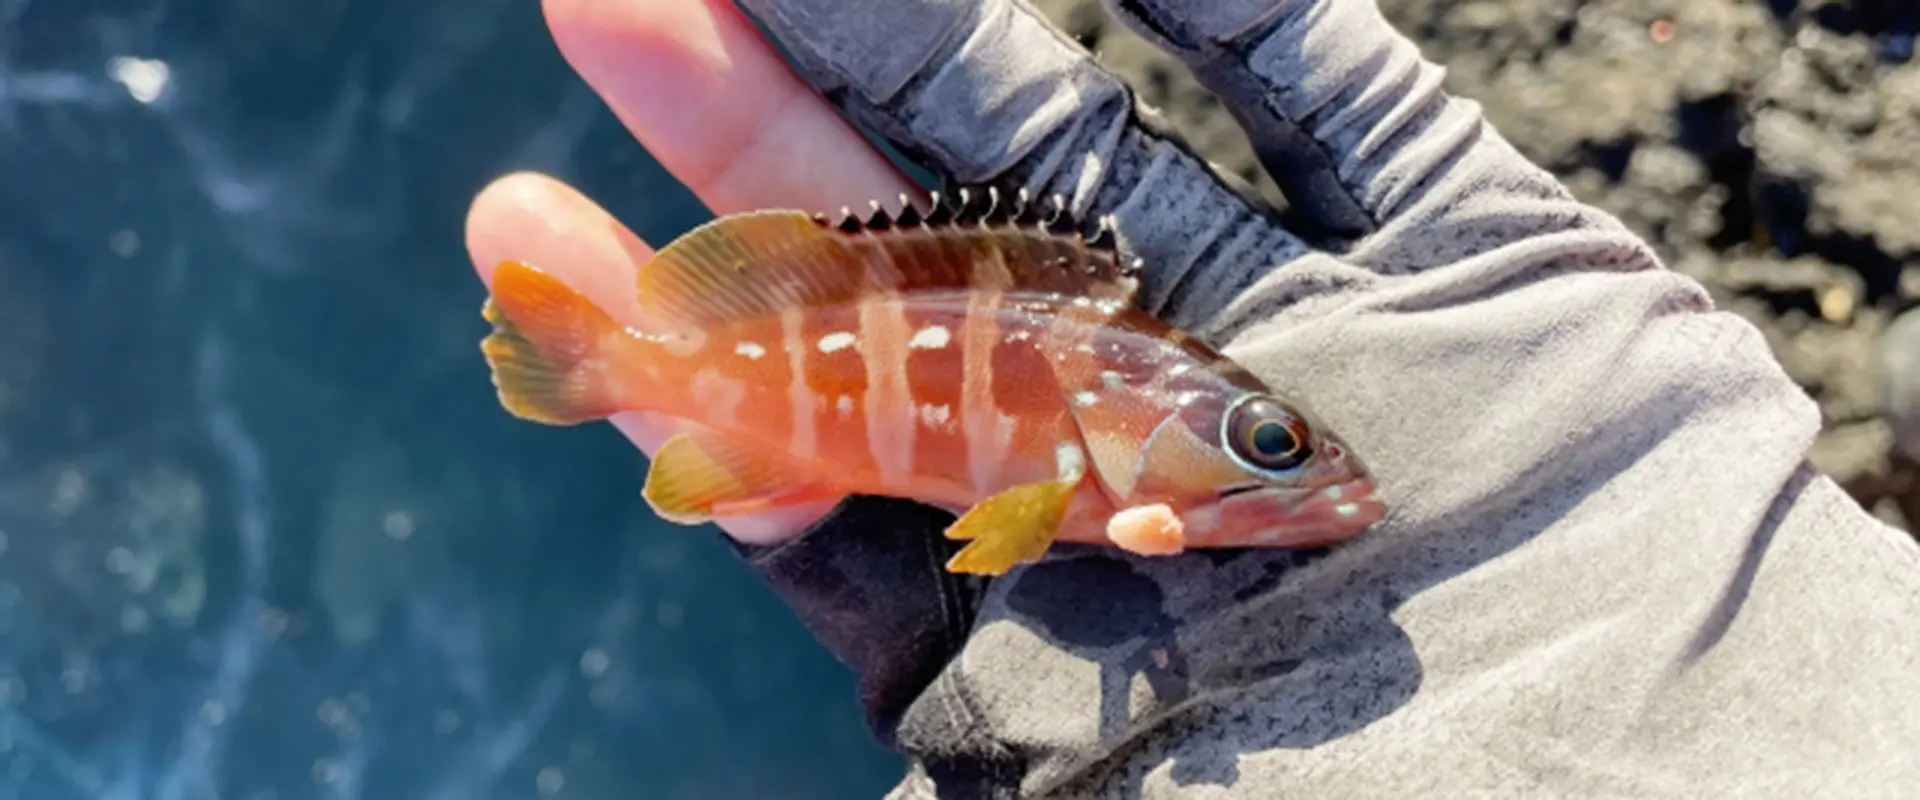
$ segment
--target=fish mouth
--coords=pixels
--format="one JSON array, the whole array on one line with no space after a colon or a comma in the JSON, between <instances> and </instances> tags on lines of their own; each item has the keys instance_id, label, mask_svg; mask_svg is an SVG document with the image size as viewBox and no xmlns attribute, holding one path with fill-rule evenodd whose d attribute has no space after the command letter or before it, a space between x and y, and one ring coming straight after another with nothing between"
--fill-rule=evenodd
<instances>
[{"instance_id":1,"label":"fish mouth","mask_svg":"<svg viewBox=\"0 0 1920 800\"><path fill-rule=\"evenodd\" d=\"M1279 489L1269 484L1255 482L1237 485L1221 491L1218 496L1223 500L1236 496L1258 492L1273 492L1287 497L1295 503L1306 504L1324 501L1384 505L1373 496L1378 484L1369 477L1362 476L1350 479L1330 481L1290 491Z\"/></svg>"},{"instance_id":2,"label":"fish mouth","mask_svg":"<svg viewBox=\"0 0 1920 800\"><path fill-rule=\"evenodd\" d=\"M1361 476L1288 490L1266 485L1243 485L1221 492L1217 506L1228 520L1238 520L1227 526L1254 540L1250 543L1271 546L1306 547L1330 544L1358 535L1385 515L1387 505L1375 496L1377 485L1371 477Z\"/></svg>"}]
</instances>

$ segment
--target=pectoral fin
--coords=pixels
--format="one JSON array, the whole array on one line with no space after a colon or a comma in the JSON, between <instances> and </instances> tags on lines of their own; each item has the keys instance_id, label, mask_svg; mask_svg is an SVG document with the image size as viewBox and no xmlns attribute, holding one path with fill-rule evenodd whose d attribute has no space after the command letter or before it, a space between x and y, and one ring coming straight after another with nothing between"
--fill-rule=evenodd
<instances>
[{"instance_id":1,"label":"pectoral fin","mask_svg":"<svg viewBox=\"0 0 1920 800\"><path fill-rule=\"evenodd\" d=\"M1059 478L1018 485L987 497L962 515L945 533L948 539L971 541L946 564L950 572L996 575L1002 574L1018 563L1029 563L1039 560L1051 544L1086 472L1085 453L1075 444L1063 444L1057 452Z\"/></svg>"},{"instance_id":2,"label":"pectoral fin","mask_svg":"<svg viewBox=\"0 0 1920 800\"><path fill-rule=\"evenodd\" d=\"M947 569L952 572L992 575L1002 574L1016 564L1038 561L1051 544L1078 485L1078 480L1036 482L1013 487L989 497L974 506L946 531L949 539L972 540L948 562Z\"/></svg>"},{"instance_id":3,"label":"pectoral fin","mask_svg":"<svg viewBox=\"0 0 1920 800\"><path fill-rule=\"evenodd\" d=\"M699 429L670 437L651 460L643 496L661 518L681 524L700 524L717 518L765 511L834 496L835 489L812 479L803 469L755 442L710 429Z\"/></svg>"}]
</instances>

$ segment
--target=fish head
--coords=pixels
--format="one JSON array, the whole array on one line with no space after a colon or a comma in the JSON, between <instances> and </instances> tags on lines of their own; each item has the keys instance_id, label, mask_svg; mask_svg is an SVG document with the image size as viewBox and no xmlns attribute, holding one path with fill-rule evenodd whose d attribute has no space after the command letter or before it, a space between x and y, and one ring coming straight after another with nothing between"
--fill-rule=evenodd
<instances>
[{"instance_id":1,"label":"fish head","mask_svg":"<svg viewBox=\"0 0 1920 800\"><path fill-rule=\"evenodd\" d=\"M1385 515L1385 505L1374 496L1376 482L1351 448L1297 402L1291 402L1267 391L1226 385L1189 399L1158 423L1144 443L1134 467L1127 504L1166 504L1179 518L1189 544L1204 546L1310 546L1342 540L1357 534Z\"/></svg>"}]
</instances>

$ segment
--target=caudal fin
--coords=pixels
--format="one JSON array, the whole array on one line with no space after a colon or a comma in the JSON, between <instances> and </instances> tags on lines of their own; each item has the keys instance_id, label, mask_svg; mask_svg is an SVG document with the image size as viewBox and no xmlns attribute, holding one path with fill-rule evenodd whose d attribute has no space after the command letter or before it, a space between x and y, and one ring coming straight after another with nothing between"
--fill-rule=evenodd
<instances>
[{"instance_id":1,"label":"caudal fin","mask_svg":"<svg viewBox=\"0 0 1920 800\"><path fill-rule=\"evenodd\" d=\"M520 418L552 425L569 425L602 419L622 410L614 396L612 377L602 349L623 331L621 325L583 296L545 272L521 262L511 261L499 265L482 315L496 328L481 344L503 407Z\"/></svg>"}]
</instances>

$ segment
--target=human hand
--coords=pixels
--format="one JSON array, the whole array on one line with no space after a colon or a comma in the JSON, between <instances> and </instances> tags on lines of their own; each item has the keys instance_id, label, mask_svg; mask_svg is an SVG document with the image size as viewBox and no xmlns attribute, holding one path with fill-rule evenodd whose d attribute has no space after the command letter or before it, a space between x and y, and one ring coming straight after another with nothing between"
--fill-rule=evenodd
<instances>
[{"instance_id":1,"label":"human hand","mask_svg":"<svg viewBox=\"0 0 1920 800\"><path fill-rule=\"evenodd\" d=\"M640 142L716 215L770 207L828 210L896 196L917 189L790 70L744 15L729 3L694 0L607 3L590 0L546 0L543 11L562 54ZM522 173L500 178L477 195L467 219L467 249L482 280L490 282L495 266L508 259L537 264L584 294L626 325L643 324L634 289L634 272L652 256L652 248L592 200L551 177ZM764 546L793 538L833 508L837 498L757 515L730 517L717 524L735 540ZM616 415L611 421L649 457L681 424L639 411Z\"/></svg>"}]
</instances>

